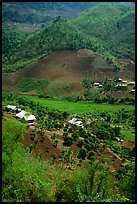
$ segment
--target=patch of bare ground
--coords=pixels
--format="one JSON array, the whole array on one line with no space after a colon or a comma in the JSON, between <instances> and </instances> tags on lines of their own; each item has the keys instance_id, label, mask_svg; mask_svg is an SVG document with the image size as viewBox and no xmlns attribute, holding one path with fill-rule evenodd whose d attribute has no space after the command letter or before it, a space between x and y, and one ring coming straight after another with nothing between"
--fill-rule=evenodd
<instances>
[{"instance_id":1,"label":"patch of bare ground","mask_svg":"<svg viewBox=\"0 0 137 204\"><path fill-rule=\"evenodd\" d=\"M108 167L110 171L110 172L114 173L118 171L118 169L122 167L123 165L121 158L116 154L108 148L106 148L103 154L103 156L107 156L108 159L109 157L109 162L105 162L105 164L104 165Z\"/></svg>"},{"instance_id":2,"label":"patch of bare ground","mask_svg":"<svg viewBox=\"0 0 137 204\"><path fill-rule=\"evenodd\" d=\"M130 97L131 95L132 94L128 92L130 91L125 90L121 90L115 91L116 90L111 90L106 92L104 91L99 95L103 97L104 95L105 97L107 93L108 96L110 94L116 98L116 99L120 99L124 97Z\"/></svg>"},{"instance_id":3,"label":"patch of bare ground","mask_svg":"<svg viewBox=\"0 0 137 204\"><path fill-rule=\"evenodd\" d=\"M43 155L41 156L45 158L43 159L50 159L52 157L53 153L57 153L55 154L60 155L61 152L59 148L54 147L53 142L51 138L52 133L50 131L46 131L44 137L45 135L45 139L43 140L39 132L37 132L37 134L35 138L35 140L39 140L37 145L36 145L34 149L33 147L32 154L33 152L36 156L37 158L39 155ZM27 131L24 136L24 140L22 142L24 146L24 148L28 147L32 144L36 142L31 138L31 136L32 130L31 125Z\"/></svg>"},{"instance_id":4,"label":"patch of bare ground","mask_svg":"<svg viewBox=\"0 0 137 204\"><path fill-rule=\"evenodd\" d=\"M130 141L126 140L120 143L122 144L120 144L121 146L125 146L133 148L135 146L135 142Z\"/></svg>"},{"instance_id":5,"label":"patch of bare ground","mask_svg":"<svg viewBox=\"0 0 137 204\"><path fill-rule=\"evenodd\" d=\"M53 132L46 130L45 133L46 139L44 140L42 140L42 138L40 134L38 133L35 139L35 140L38 139L39 141L35 148L31 151L36 155L37 158L39 154L41 151L41 153L45 159L51 159L53 154L55 153L59 156L61 156L61 153L63 149L71 149L75 152L78 152L80 149L77 144L79 143L76 141L74 141L72 145L69 147L63 145L64 140L62 137L62 130L57 130L56 135L57 140L58 138L58 143L57 147L54 147L54 144L52 139L51 138ZM109 168L109 171L113 173L116 173L118 170L120 168L124 165L118 155L113 152L108 148L106 148L104 152L105 153L99 154L101 153L96 152L96 159L98 160L103 156L107 157L109 160L109 162L105 162L103 165ZM31 138L31 133L33 128L30 126L26 133L22 142L25 148L26 147L30 147L28 146L34 142ZM87 159L80 164L86 168L88 161ZM61 165L61 164L58 159L57 163ZM77 161L76 163L78 164L79 162Z\"/></svg>"},{"instance_id":6,"label":"patch of bare ground","mask_svg":"<svg viewBox=\"0 0 137 204\"><path fill-rule=\"evenodd\" d=\"M93 80L98 81L102 81L104 78L117 76L122 78L125 79L129 77L129 74L127 74L126 70L125 70L121 72L116 72L115 73L114 68L100 69L93 67L92 62L97 55L98 57L98 53L94 53L90 50L86 49L82 49L78 51L65 50L67 51L57 51L53 52L49 55L27 66L23 69L18 71L15 73L7 73L2 74L2 84L3 90L7 90L11 91L16 83L23 77L28 77L41 80L49 80L54 81L56 80L66 82L72 82L72 88L69 93L74 93L82 90L82 88L80 84L81 79L86 76L91 76ZM132 62L131 65L131 71L133 70L134 71Z\"/></svg>"},{"instance_id":7,"label":"patch of bare ground","mask_svg":"<svg viewBox=\"0 0 137 204\"><path fill-rule=\"evenodd\" d=\"M16 75L15 73L3 73L2 76L2 90L6 90L11 91L13 87L17 82Z\"/></svg>"}]
</instances>

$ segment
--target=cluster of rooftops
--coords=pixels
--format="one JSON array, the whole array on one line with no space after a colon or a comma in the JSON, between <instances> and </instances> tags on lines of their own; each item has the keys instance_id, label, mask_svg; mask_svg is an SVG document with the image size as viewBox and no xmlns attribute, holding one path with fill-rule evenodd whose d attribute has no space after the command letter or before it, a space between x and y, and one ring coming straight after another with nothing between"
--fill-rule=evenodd
<instances>
[{"instance_id":1,"label":"cluster of rooftops","mask_svg":"<svg viewBox=\"0 0 137 204\"><path fill-rule=\"evenodd\" d=\"M29 122L34 122L36 119L36 117L30 113L25 111L26 110L20 110L22 109L15 107L17 106L12 105L8 105L7 108L17 111L19 113L16 113L16 117L22 119L24 119ZM67 122L73 125L77 125L75 126L80 127L82 128L83 126L81 121L80 121L76 118L73 118Z\"/></svg>"},{"instance_id":2,"label":"cluster of rooftops","mask_svg":"<svg viewBox=\"0 0 137 204\"><path fill-rule=\"evenodd\" d=\"M16 116L17 118L24 119L29 122L34 122L36 119L36 117L30 113L25 111L26 110L20 110L22 109L15 107L17 106L9 105L8 104L7 108L17 111L19 112L16 114Z\"/></svg>"},{"instance_id":3,"label":"cluster of rooftops","mask_svg":"<svg viewBox=\"0 0 137 204\"><path fill-rule=\"evenodd\" d=\"M35 122L34 122L36 119L36 117L28 112L24 111L26 110L20 110L22 109L15 107L17 106L9 105L6 107L8 108L19 112L16 114L16 116L17 118L24 119L29 122L32 122L29 124L34 125ZM73 126L80 128L84 128L83 127L82 121L78 120L78 119L73 117L72 119L67 122ZM114 138L119 142L122 142L123 140L117 137Z\"/></svg>"},{"instance_id":4,"label":"cluster of rooftops","mask_svg":"<svg viewBox=\"0 0 137 204\"><path fill-rule=\"evenodd\" d=\"M135 82L134 81L126 82L128 81L121 79L123 78L118 78L118 79L114 81L119 82L122 84L117 84L116 87L119 86L123 87L127 87L127 85L131 85L135 86ZM96 82L92 85L97 87L99 88L102 88L103 86L101 83L97 82ZM129 92L135 92L135 88L131 88L133 89ZM110 78L110 80L111 80L111 79Z\"/></svg>"}]
</instances>

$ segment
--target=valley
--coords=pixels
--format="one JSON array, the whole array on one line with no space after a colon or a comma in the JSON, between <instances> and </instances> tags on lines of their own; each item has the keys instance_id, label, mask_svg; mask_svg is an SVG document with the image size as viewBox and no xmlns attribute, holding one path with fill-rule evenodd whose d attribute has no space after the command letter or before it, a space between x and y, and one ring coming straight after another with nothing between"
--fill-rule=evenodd
<instances>
[{"instance_id":1,"label":"valley","mask_svg":"<svg viewBox=\"0 0 137 204\"><path fill-rule=\"evenodd\" d=\"M135 202L135 6L133 2L12 2L2 2L2 9L2 202Z\"/></svg>"}]
</instances>

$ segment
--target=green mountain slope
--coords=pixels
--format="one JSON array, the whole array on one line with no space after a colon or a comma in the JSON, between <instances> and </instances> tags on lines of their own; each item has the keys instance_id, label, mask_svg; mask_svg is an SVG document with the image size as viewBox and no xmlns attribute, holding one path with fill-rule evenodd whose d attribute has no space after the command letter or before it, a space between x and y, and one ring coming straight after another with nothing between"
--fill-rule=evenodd
<instances>
[{"instance_id":1,"label":"green mountain slope","mask_svg":"<svg viewBox=\"0 0 137 204\"><path fill-rule=\"evenodd\" d=\"M123 57L123 58L127 57L133 59L135 58L134 48L135 42L135 12L134 7L133 7L111 3L102 3L90 9L86 12L84 12L72 21L81 29L84 30L85 33L95 37L100 40L103 46L110 51L110 53L117 57Z\"/></svg>"},{"instance_id":2,"label":"green mountain slope","mask_svg":"<svg viewBox=\"0 0 137 204\"><path fill-rule=\"evenodd\" d=\"M116 61L116 57L123 58L128 58L134 60L134 48L135 42L134 38L135 30L135 18L134 20L135 12L131 8L126 6L107 3L102 3L90 9L82 14L74 20L63 20L59 18L51 25L49 27L41 29L35 32L28 35L25 40L19 45L14 47L14 52L8 59L6 58L6 63L3 59L3 72L15 71L21 68L35 60L42 58L51 52L57 50L77 50L81 48L86 48L102 53L107 60L114 64L116 68L120 68ZM4 58L8 56L6 52ZM5 44L4 40L2 44ZM4 36L5 39L5 33Z\"/></svg>"},{"instance_id":3,"label":"green mountain slope","mask_svg":"<svg viewBox=\"0 0 137 204\"><path fill-rule=\"evenodd\" d=\"M73 50L77 50L81 48L90 48L96 50L97 47L95 38L91 38L87 35L85 34L69 21L65 20L65 21L53 23L52 25L47 28L39 30L34 33L30 34L26 39L20 46L16 47L15 46L15 51L13 55L9 57L8 61L3 61L3 71L6 71L8 66L8 71L15 71L20 68L22 67L22 61L24 62L30 60L36 60L45 56L51 52L51 51L60 50L67 50L65 49ZM3 57L6 57L6 53L5 56Z\"/></svg>"},{"instance_id":4,"label":"green mountain slope","mask_svg":"<svg viewBox=\"0 0 137 204\"><path fill-rule=\"evenodd\" d=\"M17 47L24 41L27 36L27 34L22 32L18 32L15 28L7 27L3 27L2 30L2 54L5 55L9 56L12 55L16 47Z\"/></svg>"}]
</instances>

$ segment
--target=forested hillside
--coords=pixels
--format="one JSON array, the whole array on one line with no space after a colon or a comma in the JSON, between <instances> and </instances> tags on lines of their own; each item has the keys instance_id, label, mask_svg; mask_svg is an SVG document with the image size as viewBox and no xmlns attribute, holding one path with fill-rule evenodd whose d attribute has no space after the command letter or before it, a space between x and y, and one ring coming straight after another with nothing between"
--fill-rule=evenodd
<instances>
[{"instance_id":1,"label":"forested hillside","mask_svg":"<svg viewBox=\"0 0 137 204\"><path fill-rule=\"evenodd\" d=\"M117 57L128 58L134 59L135 57L135 11L132 7L128 7L124 5L103 3L92 8L78 16L77 18L73 20L74 23L87 34L88 34L95 37L100 40L101 40L101 44L103 45L105 50L107 49L113 55Z\"/></svg>"},{"instance_id":2,"label":"forested hillside","mask_svg":"<svg viewBox=\"0 0 137 204\"><path fill-rule=\"evenodd\" d=\"M119 69L119 66L116 62L116 57L121 58L128 58L134 60L135 56L134 49L135 39L135 12L132 7L121 5L105 3L94 6L87 11L82 13L80 16L73 20L64 20L59 17L53 23L47 27L30 34L23 43L15 43L16 39L12 37L12 33L5 34L6 29L3 29L3 50L12 50L12 54L13 55L9 56L8 52L4 52L3 59L3 72L15 71L18 69L22 68L27 64L33 61L46 56L50 52L57 50L63 50L68 49L72 50L77 50L81 48L87 48L99 52L104 55L104 57L112 63ZM9 39L11 41L7 40L7 34ZM14 40L14 43L10 42ZM23 37L22 41L25 39Z\"/></svg>"},{"instance_id":3,"label":"forested hillside","mask_svg":"<svg viewBox=\"0 0 137 204\"><path fill-rule=\"evenodd\" d=\"M2 53L3 55L8 57L12 55L14 52L17 46L18 47L21 43L22 42L23 42L27 36L27 34L22 32L18 32L16 29L9 27L3 27L2 30Z\"/></svg>"},{"instance_id":4,"label":"forested hillside","mask_svg":"<svg viewBox=\"0 0 137 204\"><path fill-rule=\"evenodd\" d=\"M97 5L99 2L95 3L97 2L7 2L3 2L2 16L3 22L7 22L13 21L11 22L27 23L25 22L32 23L47 23L47 22L52 20L52 22L57 15L61 15L63 17L71 18L82 11L85 10L90 7Z\"/></svg>"},{"instance_id":5,"label":"forested hillside","mask_svg":"<svg viewBox=\"0 0 137 204\"><path fill-rule=\"evenodd\" d=\"M60 21L53 24L47 28L42 29L33 33L28 36L24 42L17 47L14 47L15 51L7 60L7 52L3 57L3 68L5 72L8 68L8 72L9 71L14 71L21 67L21 62L23 61L32 60L44 57L45 56L51 52L57 50L64 50L68 49L73 50L77 50L81 48L90 48L96 50L97 46L96 41L97 40L93 38L89 38L89 36L85 34L69 21L65 20L60 22ZM6 49L11 49L10 45L4 45L4 42L2 46L7 46L8 48ZM4 34L3 38L3 42L6 36ZM13 70L13 66L14 66L14 70Z\"/></svg>"}]
</instances>

